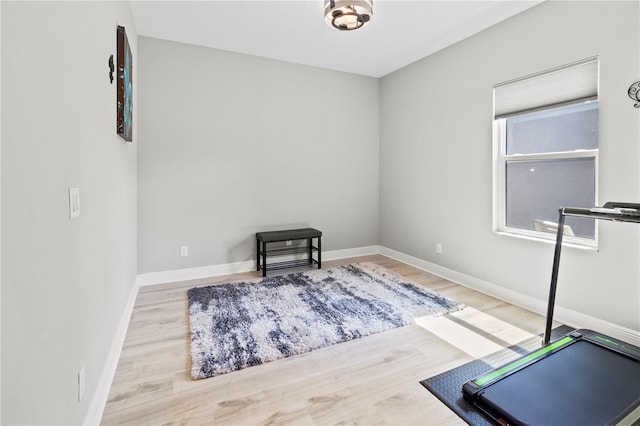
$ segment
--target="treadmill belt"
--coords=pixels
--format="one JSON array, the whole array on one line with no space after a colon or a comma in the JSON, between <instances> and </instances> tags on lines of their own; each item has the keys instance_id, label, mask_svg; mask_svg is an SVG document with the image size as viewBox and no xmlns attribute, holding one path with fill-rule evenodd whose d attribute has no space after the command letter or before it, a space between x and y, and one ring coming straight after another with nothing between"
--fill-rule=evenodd
<instances>
[{"instance_id":1,"label":"treadmill belt","mask_svg":"<svg viewBox=\"0 0 640 426\"><path fill-rule=\"evenodd\" d=\"M556 425L560 424L585 425L603 425L613 421L624 411L638 402L640 395L640 362L583 340L579 340L563 349L487 387L479 397L481 403L503 415L505 419L513 423L536 425Z\"/></svg>"}]
</instances>

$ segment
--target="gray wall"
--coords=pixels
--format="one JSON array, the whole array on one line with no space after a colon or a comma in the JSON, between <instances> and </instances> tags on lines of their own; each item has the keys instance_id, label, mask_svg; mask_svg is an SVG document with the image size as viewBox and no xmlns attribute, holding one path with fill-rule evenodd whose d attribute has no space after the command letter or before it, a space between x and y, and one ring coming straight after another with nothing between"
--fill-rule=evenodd
<instances>
[{"instance_id":1,"label":"gray wall","mask_svg":"<svg viewBox=\"0 0 640 426\"><path fill-rule=\"evenodd\" d=\"M140 140L138 154L138 273L247 261L255 258L255 231L312 226L323 231L323 251L375 245L378 239L378 83L376 79L200 47L139 37ZM189 246L189 257L180 257L180 245Z\"/></svg>"},{"instance_id":2,"label":"gray wall","mask_svg":"<svg viewBox=\"0 0 640 426\"><path fill-rule=\"evenodd\" d=\"M2 162L1 166L2 224L2 424L82 424L94 395L136 275L136 142L128 144L115 134L116 86L109 83L107 64L109 54L116 54L116 25L125 25L135 60L137 45L128 2L12 2L2 1ZM68 217L68 187L80 187L81 216L72 221ZM81 403L77 402L77 374L83 364L86 370L86 391Z\"/></svg>"},{"instance_id":3,"label":"gray wall","mask_svg":"<svg viewBox=\"0 0 640 426\"><path fill-rule=\"evenodd\" d=\"M492 226L492 86L498 83L593 56L600 55L600 140L599 201L617 200L640 201L639 168L640 117L626 93L628 88L640 75L639 2L554 2L546 2L438 53L382 78L380 84L380 244L390 248L541 300L546 300L554 245L493 234ZM557 303L561 306L635 330L640 330L640 279L638 265L640 257L640 229L637 225L602 222L600 226L600 252L567 248L563 252ZM434 251L437 241L444 246L440 256Z\"/></svg>"}]
</instances>

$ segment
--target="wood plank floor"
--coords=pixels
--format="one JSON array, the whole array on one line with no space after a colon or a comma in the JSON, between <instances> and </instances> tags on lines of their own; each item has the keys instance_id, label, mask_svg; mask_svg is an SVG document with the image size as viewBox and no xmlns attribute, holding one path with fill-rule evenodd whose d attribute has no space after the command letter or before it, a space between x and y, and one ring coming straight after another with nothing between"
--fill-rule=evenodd
<instances>
[{"instance_id":1,"label":"wood plank floor","mask_svg":"<svg viewBox=\"0 0 640 426\"><path fill-rule=\"evenodd\" d=\"M370 425L460 425L465 423L420 385L419 381L473 360L476 341L462 332L457 340L468 345L452 344L438 335L417 324L316 350L309 353L202 380L191 380L190 375L189 339L186 290L195 286L257 278L257 273L250 272L201 280L144 287L139 292L102 421L103 425L250 425L284 424L299 425L359 424ZM482 339L507 347L511 339L519 339L522 333L542 333L545 319L530 312L450 282L384 256L376 255L325 262L324 267L363 261L375 262L424 286L465 304L469 309L467 314L452 317L449 326L475 332Z\"/></svg>"}]
</instances>

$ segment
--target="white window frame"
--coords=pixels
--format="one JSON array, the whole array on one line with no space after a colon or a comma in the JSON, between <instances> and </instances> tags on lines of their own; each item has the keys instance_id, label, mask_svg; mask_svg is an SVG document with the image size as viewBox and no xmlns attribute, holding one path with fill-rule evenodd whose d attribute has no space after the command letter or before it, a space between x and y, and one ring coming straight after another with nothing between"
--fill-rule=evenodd
<instances>
[{"instance_id":1,"label":"white window frame","mask_svg":"<svg viewBox=\"0 0 640 426\"><path fill-rule=\"evenodd\" d=\"M498 234L554 243L556 238L555 233L510 227L506 225L506 169L507 163L511 163L538 160L547 160L585 158L593 158L595 165L595 180L594 185L596 206L598 202L599 149L587 149L571 151L549 152L529 154L506 154L506 124L508 117L494 118L493 125L493 172L494 176L493 183L493 197L494 201L493 212L493 230ZM598 249L598 227L596 222L595 228L594 239L567 235L563 237L564 244L581 248ZM561 106L566 106L591 102L591 100L581 102L567 103ZM558 107L557 105L543 108L539 110L550 110Z\"/></svg>"},{"instance_id":2,"label":"white window frame","mask_svg":"<svg viewBox=\"0 0 640 426\"><path fill-rule=\"evenodd\" d=\"M598 205L599 193L599 150L580 150L568 152L551 152L531 154L506 155L506 120L510 117L526 113L590 101L598 101L599 85L599 57L596 56L569 64L498 84L494 86L493 122L493 216L493 231L500 234L552 243L556 238L555 232L547 232L509 227L506 226L506 167L508 162L578 158L594 158L595 176L594 188L595 204ZM564 242L568 245L583 248L598 248L598 224L596 220L594 239L564 235Z\"/></svg>"}]
</instances>

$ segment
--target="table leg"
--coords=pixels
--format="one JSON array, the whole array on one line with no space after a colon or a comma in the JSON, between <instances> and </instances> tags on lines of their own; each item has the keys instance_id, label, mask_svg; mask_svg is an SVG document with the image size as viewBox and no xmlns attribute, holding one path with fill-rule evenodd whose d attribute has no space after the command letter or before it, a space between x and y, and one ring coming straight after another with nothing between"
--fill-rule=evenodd
<instances>
[{"instance_id":1,"label":"table leg","mask_svg":"<svg viewBox=\"0 0 640 426\"><path fill-rule=\"evenodd\" d=\"M318 237L318 269L321 269L321 237Z\"/></svg>"},{"instance_id":2,"label":"table leg","mask_svg":"<svg viewBox=\"0 0 640 426\"><path fill-rule=\"evenodd\" d=\"M266 253L266 247L267 243L265 242L263 242L262 247L262 261L263 277L266 277L267 273Z\"/></svg>"},{"instance_id":3,"label":"table leg","mask_svg":"<svg viewBox=\"0 0 640 426\"><path fill-rule=\"evenodd\" d=\"M260 271L260 240L256 238L256 261L257 267L256 271Z\"/></svg>"}]
</instances>

